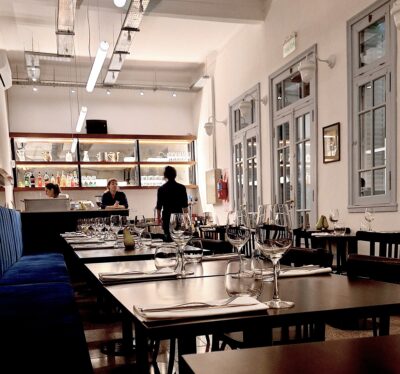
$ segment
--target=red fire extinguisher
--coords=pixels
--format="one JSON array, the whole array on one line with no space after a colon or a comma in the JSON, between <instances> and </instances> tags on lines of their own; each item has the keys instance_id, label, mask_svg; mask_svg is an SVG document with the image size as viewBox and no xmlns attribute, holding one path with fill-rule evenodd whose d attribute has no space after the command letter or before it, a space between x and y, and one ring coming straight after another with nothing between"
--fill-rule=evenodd
<instances>
[{"instance_id":1,"label":"red fire extinguisher","mask_svg":"<svg viewBox=\"0 0 400 374\"><path fill-rule=\"evenodd\" d=\"M225 173L223 178L222 174L217 184L217 193L218 199L225 201L228 201L228 183L226 174Z\"/></svg>"}]
</instances>

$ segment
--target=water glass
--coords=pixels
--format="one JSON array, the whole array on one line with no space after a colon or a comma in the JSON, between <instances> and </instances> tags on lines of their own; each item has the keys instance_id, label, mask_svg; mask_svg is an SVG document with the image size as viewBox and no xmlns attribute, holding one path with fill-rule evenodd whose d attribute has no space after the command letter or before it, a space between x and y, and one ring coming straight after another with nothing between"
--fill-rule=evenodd
<instances>
[{"instance_id":1,"label":"water glass","mask_svg":"<svg viewBox=\"0 0 400 374\"><path fill-rule=\"evenodd\" d=\"M334 227L334 235L339 236L344 236L346 232L346 227L344 223L336 223Z\"/></svg>"},{"instance_id":2,"label":"water glass","mask_svg":"<svg viewBox=\"0 0 400 374\"><path fill-rule=\"evenodd\" d=\"M191 239L188 243L184 248L183 254L184 258L187 263L198 263L202 261L203 253L203 248L202 243L200 239Z\"/></svg>"},{"instance_id":3,"label":"water glass","mask_svg":"<svg viewBox=\"0 0 400 374\"><path fill-rule=\"evenodd\" d=\"M225 285L226 291L229 296L248 296L257 297L261 294L263 282L262 278L256 276L252 268L252 260L249 258L245 258L241 260L243 261L235 260L229 261L226 269L225 276ZM239 269L243 269L246 273L246 276L238 276L239 272Z\"/></svg>"},{"instance_id":4,"label":"water glass","mask_svg":"<svg viewBox=\"0 0 400 374\"><path fill-rule=\"evenodd\" d=\"M173 245L164 245L156 248L155 251L155 255L154 260L155 266L158 270L163 269L170 269L173 271L175 271L178 265L178 248Z\"/></svg>"}]
</instances>

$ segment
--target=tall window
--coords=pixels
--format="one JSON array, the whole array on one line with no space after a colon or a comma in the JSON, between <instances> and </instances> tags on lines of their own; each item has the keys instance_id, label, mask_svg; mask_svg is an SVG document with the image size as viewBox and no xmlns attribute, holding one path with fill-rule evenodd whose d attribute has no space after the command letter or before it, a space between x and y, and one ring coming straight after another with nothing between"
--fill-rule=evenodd
<instances>
[{"instance_id":1,"label":"tall window","mask_svg":"<svg viewBox=\"0 0 400 374\"><path fill-rule=\"evenodd\" d=\"M316 47L313 47L288 65L271 76L270 85L273 99L272 112L272 145L274 165L274 179L273 200L279 203L291 203L295 227L306 226L311 222L316 222L317 205L314 201L316 183L316 128L314 119L315 107L315 75L309 84L302 82L300 74L297 69L298 63L307 57L312 58L316 55Z\"/></svg>"},{"instance_id":2,"label":"tall window","mask_svg":"<svg viewBox=\"0 0 400 374\"><path fill-rule=\"evenodd\" d=\"M350 134L350 211L361 211L364 207L373 205L379 207L383 210L395 210L395 160L396 156L395 141L395 99L393 70L395 66L395 57L393 52L394 35L390 12L390 1L379 1L348 22L348 42L351 53L351 58L349 70L351 75L349 115L351 119Z\"/></svg>"},{"instance_id":3,"label":"tall window","mask_svg":"<svg viewBox=\"0 0 400 374\"><path fill-rule=\"evenodd\" d=\"M242 95L230 106L233 160L234 200L236 207L246 206L249 212L256 212L258 206L261 202L261 189L260 182L261 180L260 169L258 168L260 155L260 141L259 137L260 131L260 89L259 84ZM246 113L242 113L239 109L239 105L243 100L248 101L251 105L251 109Z\"/></svg>"}]
</instances>

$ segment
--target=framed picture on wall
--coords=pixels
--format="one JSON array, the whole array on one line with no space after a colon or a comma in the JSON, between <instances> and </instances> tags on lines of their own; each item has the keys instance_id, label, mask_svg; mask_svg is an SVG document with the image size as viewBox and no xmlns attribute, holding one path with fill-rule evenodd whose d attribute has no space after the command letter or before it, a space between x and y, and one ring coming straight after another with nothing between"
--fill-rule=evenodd
<instances>
[{"instance_id":1,"label":"framed picture on wall","mask_svg":"<svg viewBox=\"0 0 400 374\"><path fill-rule=\"evenodd\" d=\"M330 125L323 128L323 162L326 163L335 162L340 160L340 123L337 123Z\"/></svg>"}]
</instances>

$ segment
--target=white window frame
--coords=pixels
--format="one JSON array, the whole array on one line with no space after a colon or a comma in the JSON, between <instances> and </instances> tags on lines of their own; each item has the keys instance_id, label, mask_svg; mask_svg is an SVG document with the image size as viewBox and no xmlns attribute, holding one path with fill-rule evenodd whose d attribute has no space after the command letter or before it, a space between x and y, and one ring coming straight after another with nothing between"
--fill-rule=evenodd
<instances>
[{"instance_id":1,"label":"white window frame","mask_svg":"<svg viewBox=\"0 0 400 374\"><path fill-rule=\"evenodd\" d=\"M348 144L349 166L349 207L349 212L363 212L366 207L373 207L378 211L397 211L397 167L396 162L397 154L396 141L397 137L396 126L396 54L396 31L390 12L391 0L379 0L347 22L347 42L349 59L348 64L348 106L349 140ZM387 189L385 195L360 196L360 182L359 178L360 148L358 111L359 105L359 87L383 75L386 77L386 121L385 125L386 133L386 183ZM363 67L358 66L359 51L358 32L382 17L385 17L385 56Z\"/></svg>"},{"instance_id":2,"label":"white window frame","mask_svg":"<svg viewBox=\"0 0 400 374\"><path fill-rule=\"evenodd\" d=\"M235 149L234 146L239 143L242 143L243 161L243 180L248 181L248 171L246 167L247 155L247 139L249 138L256 137L257 151L256 159L257 165L257 196L256 200L258 205L262 204L262 181L261 158L261 143L260 139L261 113L260 83L258 83L231 102L229 106L230 120L230 148L232 156L231 164L232 176L232 192L230 197L234 203L234 207L238 208L241 204L245 204L247 207L248 193L248 184L243 182L241 195L238 199L238 193L236 185L236 172L234 154ZM253 122L249 124L241 130L235 131L235 112L239 107L240 102L244 100L244 99L248 101L252 99L254 100L254 113ZM257 211L257 206L252 210Z\"/></svg>"}]
</instances>

